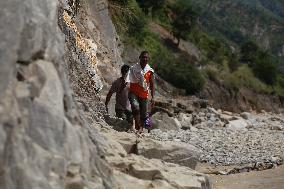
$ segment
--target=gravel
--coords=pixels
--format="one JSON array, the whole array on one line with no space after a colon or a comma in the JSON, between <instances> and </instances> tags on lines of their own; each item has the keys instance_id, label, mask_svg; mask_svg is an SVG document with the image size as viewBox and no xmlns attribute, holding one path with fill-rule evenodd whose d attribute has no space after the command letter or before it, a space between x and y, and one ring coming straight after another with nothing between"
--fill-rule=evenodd
<instances>
[{"instance_id":1,"label":"gravel","mask_svg":"<svg viewBox=\"0 0 284 189\"><path fill-rule=\"evenodd\" d=\"M207 122L203 122L203 127L198 128L194 127L189 130L174 130L163 132L160 130L152 130L149 136L154 139L162 141L179 141L191 144L202 150L203 154L199 157L201 162L206 162L217 165L239 165L252 163L267 162L275 164L279 164L282 160L284 153L284 130L274 130L270 127L277 122L283 124L282 119L274 118L267 116L260 115L250 118L252 119L247 121L250 122L253 127L243 130L230 130L225 127L216 127L208 126Z\"/></svg>"}]
</instances>

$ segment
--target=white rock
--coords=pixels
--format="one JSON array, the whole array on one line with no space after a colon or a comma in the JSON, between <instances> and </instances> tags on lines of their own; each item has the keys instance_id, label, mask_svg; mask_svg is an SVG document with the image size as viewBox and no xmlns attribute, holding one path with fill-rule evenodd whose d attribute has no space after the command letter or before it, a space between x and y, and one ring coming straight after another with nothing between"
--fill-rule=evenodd
<instances>
[{"instance_id":1,"label":"white rock","mask_svg":"<svg viewBox=\"0 0 284 189\"><path fill-rule=\"evenodd\" d=\"M221 113L232 116L233 114L233 113L228 111L224 111Z\"/></svg>"},{"instance_id":2,"label":"white rock","mask_svg":"<svg viewBox=\"0 0 284 189\"><path fill-rule=\"evenodd\" d=\"M233 130L245 130L246 128L246 126L247 128L249 124L244 120L242 119L238 119L240 120L236 120L230 121L228 125L227 126L228 129Z\"/></svg>"},{"instance_id":3,"label":"white rock","mask_svg":"<svg viewBox=\"0 0 284 189\"><path fill-rule=\"evenodd\" d=\"M251 118L253 116L248 112L243 112L239 115L243 118L246 119L246 120Z\"/></svg>"},{"instance_id":4,"label":"white rock","mask_svg":"<svg viewBox=\"0 0 284 189\"><path fill-rule=\"evenodd\" d=\"M220 114L220 118L223 122L228 123L229 123L229 121L235 120L234 116L229 115L225 114Z\"/></svg>"},{"instance_id":5,"label":"white rock","mask_svg":"<svg viewBox=\"0 0 284 189\"><path fill-rule=\"evenodd\" d=\"M177 118L174 118L174 120L176 124L178 127L179 128L183 127L182 126L180 122Z\"/></svg>"},{"instance_id":6,"label":"white rock","mask_svg":"<svg viewBox=\"0 0 284 189\"><path fill-rule=\"evenodd\" d=\"M190 131L194 132L198 132L198 129L196 127L192 127L191 126Z\"/></svg>"},{"instance_id":7,"label":"white rock","mask_svg":"<svg viewBox=\"0 0 284 189\"><path fill-rule=\"evenodd\" d=\"M284 129L284 126L279 124L275 125L271 125L270 129L271 127L271 130L276 130L280 131Z\"/></svg>"},{"instance_id":8,"label":"white rock","mask_svg":"<svg viewBox=\"0 0 284 189\"><path fill-rule=\"evenodd\" d=\"M178 115L178 119L181 125L181 128L186 129L184 130L189 129L190 129L190 128L192 124L191 125L192 120L192 116L191 114L187 114L181 113Z\"/></svg>"},{"instance_id":9,"label":"white rock","mask_svg":"<svg viewBox=\"0 0 284 189\"><path fill-rule=\"evenodd\" d=\"M211 107L206 108L210 111L209 112L213 113L218 115L219 114L218 111Z\"/></svg>"}]
</instances>

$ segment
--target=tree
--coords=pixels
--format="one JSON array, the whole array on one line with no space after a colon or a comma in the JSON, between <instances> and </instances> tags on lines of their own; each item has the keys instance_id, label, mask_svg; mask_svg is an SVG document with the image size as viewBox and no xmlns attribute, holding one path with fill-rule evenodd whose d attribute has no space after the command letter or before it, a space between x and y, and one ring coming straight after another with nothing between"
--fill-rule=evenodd
<instances>
[{"instance_id":1,"label":"tree","mask_svg":"<svg viewBox=\"0 0 284 189\"><path fill-rule=\"evenodd\" d=\"M270 56L267 52L263 51L259 51L256 56L256 57L251 64L253 71L256 76L267 84L272 85L276 82L277 74L276 65L271 61L271 57Z\"/></svg>"},{"instance_id":2,"label":"tree","mask_svg":"<svg viewBox=\"0 0 284 189\"><path fill-rule=\"evenodd\" d=\"M166 0L136 0L139 6L145 14L146 15L150 14L148 13L151 12L153 16L157 11L162 9L164 7Z\"/></svg>"},{"instance_id":3,"label":"tree","mask_svg":"<svg viewBox=\"0 0 284 189\"><path fill-rule=\"evenodd\" d=\"M237 54L233 53L229 55L228 64L230 72L233 72L237 70L240 65L239 60L239 58Z\"/></svg>"},{"instance_id":4,"label":"tree","mask_svg":"<svg viewBox=\"0 0 284 189\"><path fill-rule=\"evenodd\" d=\"M172 24L172 30L173 34L177 39L178 40L177 45L178 46L180 42L180 39L187 39L188 34L195 25L198 17L198 13L193 9L191 5L182 1L178 1L177 3L172 6L173 16L171 26Z\"/></svg>"},{"instance_id":5,"label":"tree","mask_svg":"<svg viewBox=\"0 0 284 189\"><path fill-rule=\"evenodd\" d=\"M241 61L246 62L248 63L254 59L255 59L255 57L258 51L259 51L259 47L252 41L249 41L241 45L241 52L242 56L241 57Z\"/></svg>"},{"instance_id":6,"label":"tree","mask_svg":"<svg viewBox=\"0 0 284 189\"><path fill-rule=\"evenodd\" d=\"M182 58L174 59L175 62L165 62L158 64L157 65L157 71L160 76L167 81L177 87L181 89L185 89L187 94L196 94L202 90L205 84L205 80L202 75L196 67L192 65L186 60Z\"/></svg>"},{"instance_id":7,"label":"tree","mask_svg":"<svg viewBox=\"0 0 284 189\"><path fill-rule=\"evenodd\" d=\"M277 74L276 63L274 63L273 58L267 51L264 51L257 46L254 42L250 41L245 43L241 46L241 60L249 65L252 69L256 77L257 77L261 80L267 84L272 85L276 82Z\"/></svg>"}]
</instances>

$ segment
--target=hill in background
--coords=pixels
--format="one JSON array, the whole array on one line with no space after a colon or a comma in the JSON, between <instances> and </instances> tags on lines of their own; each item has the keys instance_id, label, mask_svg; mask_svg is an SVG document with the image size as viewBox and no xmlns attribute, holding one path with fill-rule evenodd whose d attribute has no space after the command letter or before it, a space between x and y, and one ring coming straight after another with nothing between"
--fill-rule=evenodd
<instances>
[{"instance_id":1,"label":"hill in background","mask_svg":"<svg viewBox=\"0 0 284 189\"><path fill-rule=\"evenodd\" d=\"M234 1L230 0L202 0L198 1L166 0L151 1L147 0L109 0L109 9L116 27L125 47L124 57L126 61L136 53L143 49L149 50L151 54L151 63L161 77L175 86L185 90L187 94L195 94L208 97L204 91L209 91L212 85L216 85L237 94L241 89L248 90L258 94L284 96L284 65L283 56L284 34L283 2L279 1L254 0L249 2L241 0ZM259 102L248 102L253 105Z\"/></svg>"}]
</instances>

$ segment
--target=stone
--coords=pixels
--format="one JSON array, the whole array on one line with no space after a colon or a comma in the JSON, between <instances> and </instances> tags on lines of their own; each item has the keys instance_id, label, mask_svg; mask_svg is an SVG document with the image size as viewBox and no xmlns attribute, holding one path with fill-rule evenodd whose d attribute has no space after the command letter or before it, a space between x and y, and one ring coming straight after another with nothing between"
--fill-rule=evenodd
<instances>
[{"instance_id":1,"label":"stone","mask_svg":"<svg viewBox=\"0 0 284 189\"><path fill-rule=\"evenodd\" d=\"M224 123L229 123L230 121L235 120L235 117L230 115L225 114L221 114L220 117L221 121L226 122Z\"/></svg>"},{"instance_id":2,"label":"stone","mask_svg":"<svg viewBox=\"0 0 284 189\"><path fill-rule=\"evenodd\" d=\"M167 162L171 162L174 163L195 169L195 167L198 161L199 156L201 153L201 151L191 145L178 142L155 142L151 140L144 140L146 141L141 141L138 145L138 153L143 156L149 158L154 158L163 160Z\"/></svg>"},{"instance_id":3,"label":"stone","mask_svg":"<svg viewBox=\"0 0 284 189\"><path fill-rule=\"evenodd\" d=\"M241 117L247 120L251 118L252 116L250 113L246 112L242 112L240 115Z\"/></svg>"},{"instance_id":4,"label":"stone","mask_svg":"<svg viewBox=\"0 0 284 189\"><path fill-rule=\"evenodd\" d=\"M190 130L193 132L198 132L198 129L195 127L190 127Z\"/></svg>"},{"instance_id":5,"label":"stone","mask_svg":"<svg viewBox=\"0 0 284 189\"><path fill-rule=\"evenodd\" d=\"M180 126L174 118L167 116L169 115L163 112L158 112L152 116L152 128L155 129L159 129L163 131L173 130L177 130L181 127Z\"/></svg>"},{"instance_id":6,"label":"stone","mask_svg":"<svg viewBox=\"0 0 284 189\"><path fill-rule=\"evenodd\" d=\"M191 125L192 119L192 115L190 114L181 113L178 115L178 119L181 125L181 128L185 130L190 129L190 128L192 124Z\"/></svg>"},{"instance_id":7,"label":"stone","mask_svg":"<svg viewBox=\"0 0 284 189\"><path fill-rule=\"evenodd\" d=\"M138 188L149 188L151 185L151 181L147 180L140 179L124 173L120 171L116 171L115 169L114 174L114 176L117 183L119 189Z\"/></svg>"},{"instance_id":8,"label":"stone","mask_svg":"<svg viewBox=\"0 0 284 189\"><path fill-rule=\"evenodd\" d=\"M276 130L280 131L284 130L284 126L279 124L275 125L271 125L270 128L272 130Z\"/></svg>"},{"instance_id":9,"label":"stone","mask_svg":"<svg viewBox=\"0 0 284 189\"><path fill-rule=\"evenodd\" d=\"M241 120L236 120L230 121L228 125L227 124L227 129L234 130L245 130L246 128L247 126L248 128L248 124L245 120L239 119Z\"/></svg>"},{"instance_id":10,"label":"stone","mask_svg":"<svg viewBox=\"0 0 284 189\"><path fill-rule=\"evenodd\" d=\"M77 175L73 177L66 180L66 189L84 189L84 183L83 178L79 175Z\"/></svg>"},{"instance_id":11,"label":"stone","mask_svg":"<svg viewBox=\"0 0 284 189\"><path fill-rule=\"evenodd\" d=\"M175 122L175 123L177 126L177 128L181 128L182 126L180 122L177 118L173 118Z\"/></svg>"},{"instance_id":12,"label":"stone","mask_svg":"<svg viewBox=\"0 0 284 189\"><path fill-rule=\"evenodd\" d=\"M172 142L168 141L166 142L162 142L147 138L141 138L137 143L137 138L133 135L128 133L116 132L108 132L103 134L109 139L116 141L122 145L127 153L132 153L133 147L137 148L137 153L147 158L151 158L160 159L167 162L170 162L189 167L194 169L198 161L201 152L202 151L191 145L178 142Z\"/></svg>"},{"instance_id":13,"label":"stone","mask_svg":"<svg viewBox=\"0 0 284 189\"><path fill-rule=\"evenodd\" d=\"M220 113L215 109L211 107L208 107L207 110L210 110L208 111L217 115Z\"/></svg>"},{"instance_id":14,"label":"stone","mask_svg":"<svg viewBox=\"0 0 284 189\"><path fill-rule=\"evenodd\" d=\"M228 111L222 111L222 115L223 114L231 116L233 115L233 113Z\"/></svg>"},{"instance_id":15,"label":"stone","mask_svg":"<svg viewBox=\"0 0 284 189\"><path fill-rule=\"evenodd\" d=\"M126 131L130 129L130 127L129 123L125 120L120 119L122 118L112 117L108 115L103 116L105 117L105 119L106 123L113 127L113 129L117 130L118 131Z\"/></svg>"},{"instance_id":16,"label":"stone","mask_svg":"<svg viewBox=\"0 0 284 189\"><path fill-rule=\"evenodd\" d=\"M180 166L174 164L161 162L160 160L156 159L146 159L142 157L139 157L135 155L130 155L124 158L110 157L106 160L119 170L126 172L133 177L144 180L149 182L143 183L137 179L138 185L136 186L142 185L142 186L150 182L154 182L159 181L163 184L165 188L189 188L204 189L211 188L210 182L205 176L189 168ZM128 180L134 180L130 176ZM134 182L130 181L130 184ZM156 183L151 186L158 184Z\"/></svg>"},{"instance_id":17,"label":"stone","mask_svg":"<svg viewBox=\"0 0 284 189\"><path fill-rule=\"evenodd\" d=\"M177 107L185 110L187 108L186 105L180 104L182 103L177 103Z\"/></svg>"}]
</instances>

